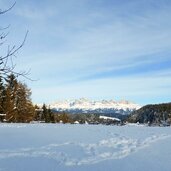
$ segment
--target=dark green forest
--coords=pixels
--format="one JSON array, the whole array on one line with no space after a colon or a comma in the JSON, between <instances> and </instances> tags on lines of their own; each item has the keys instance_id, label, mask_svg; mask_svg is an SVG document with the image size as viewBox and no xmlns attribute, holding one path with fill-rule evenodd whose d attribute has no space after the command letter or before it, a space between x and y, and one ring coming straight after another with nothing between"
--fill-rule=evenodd
<instances>
[{"instance_id":1,"label":"dark green forest","mask_svg":"<svg viewBox=\"0 0 171 171\"><path fill-rule=\"evenodd\" d=\"M165 104L161 104L147 105L141 108L140 109L133 112L131 114L127 119L128 122L137 123L135 122L144 123L148 123L149 125L154 124L158 125L163 123L167 123L170 124L171 122L171 103L163 103Z\"/></svg>"}]
</instances>

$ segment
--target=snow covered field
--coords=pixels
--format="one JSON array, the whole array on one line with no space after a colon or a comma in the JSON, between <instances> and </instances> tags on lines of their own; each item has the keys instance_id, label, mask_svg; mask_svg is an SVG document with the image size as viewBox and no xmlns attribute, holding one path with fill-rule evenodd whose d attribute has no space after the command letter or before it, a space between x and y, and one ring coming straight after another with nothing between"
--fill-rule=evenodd
<instances>
[{"instance_id":1,"label":"snow covered field","mask_svg":"<svg viewBox=\"0 0 171 171\"><path fill-rule=\"evenodd\" d=\"M114 126L94 125L46 124L0 124L0 171L116 171L171 171L171 127L158 127L132 126Z\"/></svg>"}]
</instances>

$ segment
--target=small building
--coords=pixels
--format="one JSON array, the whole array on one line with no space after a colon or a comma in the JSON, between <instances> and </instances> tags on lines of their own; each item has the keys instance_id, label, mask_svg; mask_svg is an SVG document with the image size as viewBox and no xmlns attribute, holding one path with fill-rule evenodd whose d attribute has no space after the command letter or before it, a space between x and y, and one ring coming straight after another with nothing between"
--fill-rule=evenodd
<instances>
[{"instance_id":1,"label":"small building","mask_svg":"<svg viewBox=\"0 0 171 171\"><path fill-rule=\"evenodd\" d=\"M0 112L0 122L5 122L6 121L5 117L6 119L6 114L1 114Z\"/></svg>"},{"instance_id":2,"label":"small building","mask_svg":"<svg viewBox=\"0 0 171 171\"><path fill-rule=\"evenodd\" d=\"M170 124L166 121L161 121L160 127L161 126L165 126L163 127L167 126L170 126Z\"/></svg>"},{"instance_id":3,"label":"small building","mask_svg":"<svg viewBox=\"0 0 171 171\"><path fill-rule=\"evenodd\" d=\"M77 121L75 121L74 124L79 124L79 122Z\"/></svg>"}]
</instances>

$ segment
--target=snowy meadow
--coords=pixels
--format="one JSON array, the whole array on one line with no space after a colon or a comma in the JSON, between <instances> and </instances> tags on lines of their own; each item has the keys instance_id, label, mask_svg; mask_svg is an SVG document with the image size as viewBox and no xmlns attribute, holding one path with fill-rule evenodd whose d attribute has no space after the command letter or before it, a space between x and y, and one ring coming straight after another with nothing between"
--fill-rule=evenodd
<instances>
[{"instance_id":1,"label":"snowy meadow","mask_svg":"<svg viewBox=\"0 0 171 171\"><path fill-rule=\"evenodd\" d=\"M170 161L171 157L171 131L170 127L151 127L131 125L123 126L86 125L56 124L8 124L0 124L0 135L1 139L0 144L0 171L58 171L56 170L65 171L88 171L115 171L113 170L131 171L136 170L141 171L171 171L171 165Z\"/></svg>"}]
</instances>

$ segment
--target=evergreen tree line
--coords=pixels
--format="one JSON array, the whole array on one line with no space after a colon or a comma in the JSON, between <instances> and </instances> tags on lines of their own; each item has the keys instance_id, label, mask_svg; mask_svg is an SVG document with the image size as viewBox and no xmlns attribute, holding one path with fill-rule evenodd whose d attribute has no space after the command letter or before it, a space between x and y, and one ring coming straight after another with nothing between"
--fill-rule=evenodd
<instances>
[{"instance_id":1,"label":"evergreen tree line","mask_svg":"<svg viewBox=\"0 0 171 171\"><path fill-rule=\"evenodd\" d=\"M47 107L46 103L45 105L44 103L42 107L35 106L35 112L34 121L38 121L48 123L61 123L59 122L66 123L71 123L71 120L69 114L68 114L64 112L54 112L49 108L51 107Z\"/></svg>"},{"instance_id":2,"label":"evergreen tree line","mask_svg":"<svg viewBox=\"0 0 171 171\"><path fill-rule=\"evenodd\" d=\"M171 103L162 103L164 104L147 105L141 108L140 109L133 112L131 114L127 119L128 122L130 122L137 123L135 122L144 123L154 124L158 125L164 122L168 122L166 123L171 124Z\"/></svg>"},{"instance_id":3,"label":"evergreen tree line","mask_svg":"<svg viewBox=\"0 0 171 171\"><path fill-rule=\"evenodd\" d=\"M49 107L48 109L47 107L44 103L42 107L38 107L36 104L35 108L35 112L34 121L40 121L48 123L54 123L55 122L54 119L54 115Z\"/></svg>"},{"instance_id":4,"label":"evergreen tree line","mask_svg":"<svg viewBox=\"0 0 171 171\"><path fill-rule=\"evenodd\" d=\"M0 77L0 107L1 121L12 122L29 122L33 119L35 111L34 107L31 100L31 91L27 86L27 85L17 80L17 79L14 74L12 74L6 77L7 78ZM2 115L6 116L4 117L2 121Z\"/></svg>"},{"instance_id":5,"label":"evergreen tree line","mask_svg":"<svg viewBox=\"0 0 171 171\"><path fill-rule=\"evenodd\" d=\"M8 75L10 76L5 77L5 78L0 76L0 122L17 123L28 123L32 121L38 121L48 123L56 123L60 122L65 123L69 123L71 122L68 115L65 112L61 113L52 112L52 110L44 104L43 105L42 107L38 107L37 105L34 106L31 100L31 91L27 86L27 85L17 80L16 76L13 74Z\"/></svg>"}]
</instances>

